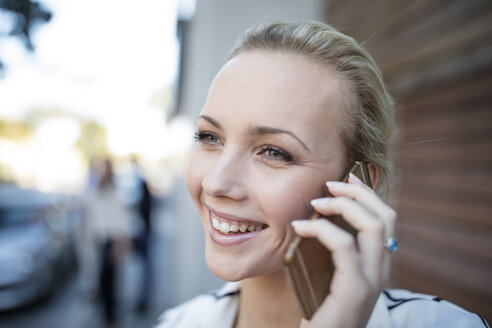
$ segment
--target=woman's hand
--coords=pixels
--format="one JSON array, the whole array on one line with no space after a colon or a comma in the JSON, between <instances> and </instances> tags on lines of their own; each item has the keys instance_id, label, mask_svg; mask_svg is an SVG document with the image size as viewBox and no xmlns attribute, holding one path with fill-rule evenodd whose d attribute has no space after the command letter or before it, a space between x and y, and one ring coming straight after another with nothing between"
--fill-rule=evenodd
<instances>
[{"instance_id":1,"label":"woman's hand","mask_svg":"<svg viewBox=\"0 0 492 328\"><path fill-rule=\"evenodd\" d=\"M327 182L329 190L334 197L316 199L312 203L317 212L325 216L337 214L342 215L344 219L358 231L357 241L347 232L327 220L309 220L294 221L293 225L296 232L303 237L315 237L331 251L335 270L330 288L330 293L309 322L304 320L300 327L365 327L368 321L378 297L388 280L390 271L390 252L384 248L384 241L388 238L393 236L396 217L396 213L379 198L374 191L365 185L355 176L351 175L347 183L337 182Z\"/></svg>"}]
</instances>

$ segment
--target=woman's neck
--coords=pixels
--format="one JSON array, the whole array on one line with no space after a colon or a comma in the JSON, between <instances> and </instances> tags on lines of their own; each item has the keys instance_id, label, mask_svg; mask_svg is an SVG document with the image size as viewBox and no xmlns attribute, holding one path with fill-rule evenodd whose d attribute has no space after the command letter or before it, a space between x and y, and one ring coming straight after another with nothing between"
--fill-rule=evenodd
<instances>
[{"instance_id":1,"label":"woman's neck","mask_svg":"<svg viewBox=\"0 0 492 328\"><path fill-rule=\"evenodd\" d=\"M299 327L301 320L301 316L293 293L289 285L285 275L282 271L268 276L246 279L241 284L241 289L238 315L236 321L235 328L252 327Z\"/></svg>"}]
</instances>

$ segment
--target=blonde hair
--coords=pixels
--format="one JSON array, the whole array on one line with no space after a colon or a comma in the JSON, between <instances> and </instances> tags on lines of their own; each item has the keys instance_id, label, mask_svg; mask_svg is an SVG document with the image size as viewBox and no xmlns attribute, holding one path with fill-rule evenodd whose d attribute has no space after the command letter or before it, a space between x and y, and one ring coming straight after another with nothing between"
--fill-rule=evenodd
<instances>
[{"instance_id":1,"label":"blonde hair","mask_svg":"<svg viewBox=\"0 0 492 328\"><path fill-rule=\"evenodd\" d=\"M298 54L309 58L338 72L345 83L348 92L343 92L347 95L343 101L347 108L348 128L341 130L341 136L346 146L347 164L357 160L376 164L379 168L381 177L378 189L383 185L388 188L388 182L392 169L392 163L389 150L393 128L393 101L384 84L381 72L372 58L354 39L341 33L331 26L319 22L306 21L302 22L272 22L256 25L245 31L237 45L230 54L230 59L244 52L258 50Z\"/></svg>"}]
</instances>

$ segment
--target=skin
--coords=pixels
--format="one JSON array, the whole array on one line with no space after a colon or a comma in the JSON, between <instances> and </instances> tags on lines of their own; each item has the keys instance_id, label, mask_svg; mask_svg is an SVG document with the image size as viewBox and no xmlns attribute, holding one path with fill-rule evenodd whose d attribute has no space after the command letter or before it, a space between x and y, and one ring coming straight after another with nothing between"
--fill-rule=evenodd
<instances>
[{"instance_id":1,"label":"skin","mask_svg":"<svg viewBox=\"0 0 492 328\"><path fill-rule=\"evenodd\" d=\"M355 327L367 321L385 280L384 270L389 260L382 248L385 231L392 232L393 226L388 214L395 215L372 191L355 180L329 187L335 199L323 198L313 207L324 215L338 213L360 231L358 241L369 249L358 254L353 238L327 221L311 222L300 221L295 228L297 233L318 238L332 253L337 268L331 292L311 322L301 321L301 316L282 267L282 260L288 245L295 236L291 221L308 218L313 211L311 200L322 197L328 189L324 182L338 180L344 173L345 153L339 130L344 124L343 85L336 72L299 55L250 51L231 59L218 74L212 85L205 105L197 123L198 141L189 162L186 175L187 186L200 215L205 235L206 260L211 271L221 279L232 281L242 280L240 305L235 327L259 327L272 326L295 327L330 323L334 326ZM211 210L240 221L250 221L266 227L249 240L238 244L222 245L211 239ZM357 314L345 319L347 307L354 307ZM373 182L377 180L377 168L370 166Z\"/></svg>"}]
</instances>

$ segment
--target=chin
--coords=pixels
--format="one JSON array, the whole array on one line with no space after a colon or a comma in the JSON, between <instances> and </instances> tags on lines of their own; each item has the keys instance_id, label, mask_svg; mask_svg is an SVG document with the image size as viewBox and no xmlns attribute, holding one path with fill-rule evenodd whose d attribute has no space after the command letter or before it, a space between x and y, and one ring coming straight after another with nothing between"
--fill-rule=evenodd
<instances>
[{"instance_id":1,"label":"chin","mask_svg":"<svg viewBox=\"0 0 492 328\"><path fill-rule=\"evenodd\" d=\"M273 261L270 255L267 260L257 259L253 261L248 261L248 259L244 259L238 260L236 257L232 258L224 254L217 254L207 248L206 253L206 262L209 269L215 276L222 280L230 282L240 281L248 278L252 278L269 275L278 272L282 270L282 259L275 259Z\"/></svg>"},{"instance_id":2,"label":"chin","mask_svg":"<svg viewBox=\"0 0 492 328\"><path fill-rule=\"evenodd\" d=\"M218 278L224 281L230 282L234 282L241 281L249 277L247 276L249 275L240 272L236 270L234 271L228 270L224 270L224 268L217 267L212 265L209 265L207 260L207 263L210 271Z\"/></svg>"},{"instance_id":3,"label":"chin","mask_svg":"<svg viewBox=\"0 0 492 328\"><path fill-rule=\"evenodd\" d=\"M240 281L244 279L248 278L248 274L230 266L226 267L227 266L217 264L214 262L207 259L207 265L210 271L218 278L225 281L232 282Z\"/></svg>"},{"instance_id":4,"label":"chin","mask_svg":"<svg viewBox=\"0 0 492 328\"><path fill-rule=\"evenodd\" d=\"M222 280L231 282L240 281L249 277L249 271L244 269L244 265L237 260L237 258L232 258L223 254L218 254L207 246L206 249L206 262L209 269L215 276Z\"/></svg>"}]
</instances>

